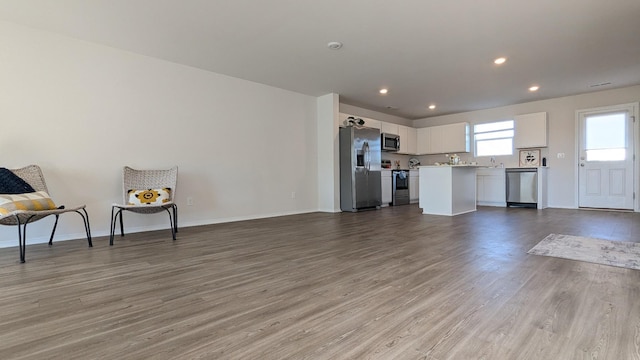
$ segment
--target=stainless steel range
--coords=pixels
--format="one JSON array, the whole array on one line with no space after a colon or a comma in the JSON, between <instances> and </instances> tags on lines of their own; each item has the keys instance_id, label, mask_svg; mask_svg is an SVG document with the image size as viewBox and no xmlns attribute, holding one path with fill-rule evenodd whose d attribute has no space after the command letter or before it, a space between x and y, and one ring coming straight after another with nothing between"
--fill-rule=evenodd
<instances>
[{"instance_id":1,"label":"stainless steel range","mask_svg":"<svg viewBox=\"0 0 640 360\"><path fill-rule=\"evenodd\" d=\"M410 203L409 180L410 172L407 170L392 170L392 206L402 205L406 205Z\"/></svg>"}]
</instances>

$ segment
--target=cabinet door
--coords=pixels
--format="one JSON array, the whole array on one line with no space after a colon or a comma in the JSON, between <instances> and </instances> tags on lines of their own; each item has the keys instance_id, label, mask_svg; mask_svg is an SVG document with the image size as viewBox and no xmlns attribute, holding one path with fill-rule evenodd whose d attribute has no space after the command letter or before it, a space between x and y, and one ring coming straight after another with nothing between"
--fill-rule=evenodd
<instances>
[{"instance_id":1,"label":"cabinet door","mask_svg":"<svg viewBox=\"0 0 640 360\"><path fill-rule=\"evenodd\" d=\"M430 153L431 135L431 130L430 126L425 128L421 128L417 129L417 154L422 155Z\"/></svg>"},{"instance_id":2,"label":"cabinet door","mask_svg":"<svg viewBox=\"0 0 640 360\"><path fill-rule=\"evenodd\" d=\"M528 114L515 116L514 120L514 148L530 148L547 147L547 112L541 112L539 113Z\"/></svg>"},{"instance_id":3,"label":"cabinet door","mask_svg":"<svg viewBox=\"0 0 640 360\"><path fill-rule=\"evenodd\" d=\"M364 126L371 128L381 129L381 121L376 120L368 118L361 118L365 121L365 125Z\"/></svg>"},{"instance_id":4,"label":"cabinet door","mask_svg":"<svg viewBox=\"0 0 640 360\"><path fill-rule=\"evenodd\" d=\"M429 154L441 154L446 152L445 147L445 143L443 138L444 134L444 126L435 126L431 127L430 136L430 145Z\"/></svg>"},{"instance_id":5,"label":"cabinet door","mask_svg":"<svg viewBox=\"0 0 640 360\"><path fill-rule=\"evenodd\" d=\"M500 175L493 175L484 177L484 192L485 200L490 202L497 203L506 203L506 189L505 178L504 174Z\"/></svg>"},{"instance_id":6,"label":"cabinet door","mask_svg":"<svg viewBox=\"0 0 640 360\"><path fill-rule=\"evenodd\" d=\"M417 135L416 154L426 154L465 153L470 151L470 143L469 124L465 122L463 123L458 123L417 129Z\"/></svg>"},{"instance_id":7,"label":"cabinet door","mask_svg":"<svg viewBox=\"0 0 640 360\"><path fill-rule=\"evenodd\" d=\"M388 133L396 135L399 135L398 130L398 124L389 123L385 122L381 122L381 132L384 133Z\"/></svg>"},{"instance_id":8,"label":"cabinet door","mask_svg":"<svg viewBox=\"0 0 640 360\"><path fill-rule=\"evenodd\" d=\"M410 176L409 181L410 179L409 187L410 197L410 201L411 203L415 203L419 201L419 171L415 170L416 171L412 170L411 172L410 170Z\"/></svg>"},{"instance_id":9,"label":"cabinet door","mask_svg":"<svg viewBox=\"0 0 640 360\"><path fill-rule=\"evenodd\" d=\"M469 152L469 124L465 122L466 123L458 123L441 126L441 132L442 146L440 150L441 153L462 153Z\"/></svg>"},{"instance_id":10,"label":"cabinet door","mask_svg":"<svg viewBox=\"0 0 640 360\"><path fill-rule=\"evenodd\" d=\"M412 127L407 127L407 139L405 142L407 145L407 153L410 154L416 154L418 153L417 148L417 129L416 129Z\"/></svg>"},{"instance_id":11,"label":"cabinet door","mask_svg":"<svg viewBox=\"0 0 640 360\"><path fill-rule=\"evenodd\" d=\"M481 205L492 206L506 206L506 187L505 172L497 169L478 169L477 174L477 203Z\"/></svg>"},{"instance_id":12,"label":"cabinet door","mask_svg":"<svg viewBox=\"0 0 640 360\"><path fill-rule=\"evenodd\" d=\"M398 133L400 140L400 147L398 153L403 154L407 154L408 152L408 127L406 126L398 125Z\"/></svg>"},{"instance_id":13,"label":"cabinet door","mask_svg":"<svg viewBox=\"0 0 640 360\"><path fill-rule=\"evenodd\" d=\"M382 205L385 206L392 202L392 179L390 173L392 172L388 171L383 171L382 174L381 181L382 201Z\"/></svg>"},{"instance_id":14,"label":"cabinet door","mask_svg":"<svg viewBox=\"0 0 640 360\"><path fill-rule=\"evenodd\" d=\"M484 190L484 179L487 177L483 175L477 175L476 180L476 186L477 190L476 191L477 203L483 203L487 201Z\"/></svg>"}]
</instances>

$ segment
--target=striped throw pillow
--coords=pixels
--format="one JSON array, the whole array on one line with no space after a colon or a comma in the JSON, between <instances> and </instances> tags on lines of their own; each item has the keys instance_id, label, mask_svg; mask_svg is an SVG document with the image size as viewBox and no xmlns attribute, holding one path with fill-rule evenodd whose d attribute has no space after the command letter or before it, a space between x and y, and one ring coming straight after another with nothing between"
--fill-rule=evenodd
<instances>
[{"instance_id":1,"label":"striped throw pillow","mask_svg":"<svg viewBox=\"0 0 640 360\"><path fill-rule=\"evenodd\" d=\"M46 192L42 191L37 192L11 195L7 194L0 194L0 216L6 215L18 210L33 211L49 210L56 209L56 206L53 201Z\"/></svg>"}]
</instances>

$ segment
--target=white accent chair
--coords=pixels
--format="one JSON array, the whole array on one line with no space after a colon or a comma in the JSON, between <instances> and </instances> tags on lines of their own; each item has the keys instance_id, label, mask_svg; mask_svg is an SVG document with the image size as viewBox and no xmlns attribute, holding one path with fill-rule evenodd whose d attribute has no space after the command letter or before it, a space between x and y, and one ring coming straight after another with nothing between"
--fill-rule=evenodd
<instances>
[{"instance_id":1,"label":"white accent chair","mask_svg":"<svg viewBox=\"0 0 640 360\"><path fill-rule=\"evenodd\" d=\"M171 229L173 240L176 240L176 233L178 232L177 219L177 206L174 202L177 182L178 167L176 166L167 170L138 170L125 166L123 169L123 204L112 204L111 220L110 245L113 245L116 225L119 217L120 230L121 236L124 236L123 212L128 211L141 214L152 214L166 211L169 215ZM129 204L129 190L162 189L164 188L170 188L168 201L156 205L142 204Z\"/></svg>"}]
</instances>

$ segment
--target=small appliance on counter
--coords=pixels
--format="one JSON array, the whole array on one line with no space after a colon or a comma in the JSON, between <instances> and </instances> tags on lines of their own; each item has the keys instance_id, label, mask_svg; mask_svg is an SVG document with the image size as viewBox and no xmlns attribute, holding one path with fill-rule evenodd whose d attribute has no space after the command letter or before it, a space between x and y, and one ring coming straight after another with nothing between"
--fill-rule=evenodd
<instances>
[{"instance_id":1,"label":"small appliance on counter","mask_svg":"<svg viewBox=\"0 0 640 360\"><path fill-rule=\"evenodd\" d=\"M391 160L383 160L385 159L381 160L381 168L386 169L391 169Z\"/></svg>"},{"instance_id":2,"label":"small appliance on counter","mask_svg":"<svg viewBox=\"0 0 640 360\"><path fill-rule=\"evenodd\" d=\"M415 169L416 167L420 165L420 161L418 159L414 158L410 158L409 161L409 169Z\"/></svg>"}]
</instances>

